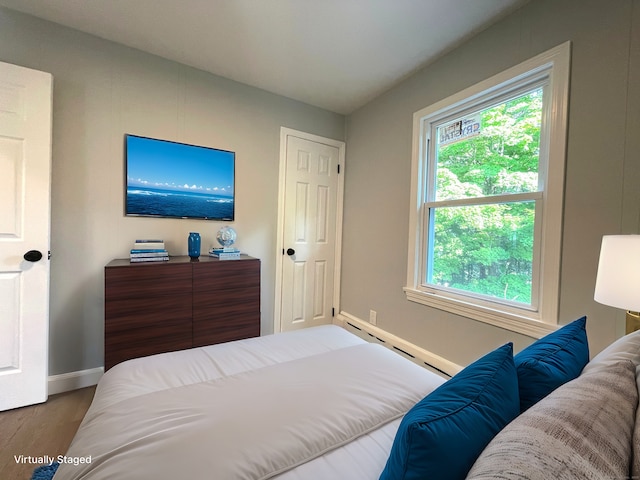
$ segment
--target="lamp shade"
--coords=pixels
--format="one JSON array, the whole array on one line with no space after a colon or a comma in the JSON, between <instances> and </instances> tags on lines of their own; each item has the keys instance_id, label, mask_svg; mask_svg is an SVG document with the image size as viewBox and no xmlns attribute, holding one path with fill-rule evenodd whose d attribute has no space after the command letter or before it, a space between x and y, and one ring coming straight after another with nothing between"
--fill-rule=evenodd
<instances>
[{"instance_id":1,"label":"lamp shade","mask_svg":"<svg viewBox=\"0 0 640 480\"><path fill-rule=\"evenodd\" d=\"M640 311L640 235L608 235L603 237L599 261L594 298L599 303L631 311Z\"/></svg>"}]
</instances>

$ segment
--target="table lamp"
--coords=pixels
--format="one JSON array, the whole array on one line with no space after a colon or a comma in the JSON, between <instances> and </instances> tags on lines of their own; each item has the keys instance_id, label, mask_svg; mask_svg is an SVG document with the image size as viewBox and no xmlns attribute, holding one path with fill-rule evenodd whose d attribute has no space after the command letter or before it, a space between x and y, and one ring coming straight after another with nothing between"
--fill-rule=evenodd
<instances>
[{"instance_id":1,"label":"table lamp","mask_svg":"<svg viewBox=\"0 0 640 480\"><path fill-rule=\"evenodd\" d=\"M599 303L627 310L626 323L626 334L640 329L640 276L640 235L603 235L597 275L594 299Z\"/></svg>"}]
</instances>

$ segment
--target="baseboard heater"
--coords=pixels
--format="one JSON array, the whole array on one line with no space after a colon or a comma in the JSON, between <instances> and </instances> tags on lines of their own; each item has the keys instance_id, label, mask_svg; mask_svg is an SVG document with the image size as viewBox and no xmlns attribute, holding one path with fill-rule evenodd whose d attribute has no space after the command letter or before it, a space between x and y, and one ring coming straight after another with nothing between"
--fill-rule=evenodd
<instances>
[{"instance_id":1,"label":"baseboard heater","mask_svg":"<svg viewBox=\"0 0 640 480\"><path fill-rule=\"evenodd\" d=\"M342 326L353 333L368 341L381 344L419 365L423 366L446 378L450 378L461 370L462 367L439 356L423 349L364 321L343 312L337 318L342 322Z\"/></svg>"}]
</instances>

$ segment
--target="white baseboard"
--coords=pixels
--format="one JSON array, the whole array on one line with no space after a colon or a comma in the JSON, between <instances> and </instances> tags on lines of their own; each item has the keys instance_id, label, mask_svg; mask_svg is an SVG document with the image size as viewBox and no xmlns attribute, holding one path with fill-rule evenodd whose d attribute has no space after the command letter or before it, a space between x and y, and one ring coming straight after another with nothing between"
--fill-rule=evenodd
<instances>
[{"instance_id":1,"label":"white baseboard","mask_svg":"<svg viewBox=\"0 0 640 480\"><path fill-rule=\"evenodd\" d=\"M104 368L101 367L96 368L56 375L52 375L48 377L48 394L52 395L90 386L96 385L104 372Z\"/></svg>"},{"instance_id":2,"label":"white baseboard","mask_svg":"<svg viewBox=\"0 0 640 480\"><path fill-rule=\"evenodd\" d=\"M335 323L340 325L348 329L348 324L359 330L363 331L376 340L390 348L396 350L420 364L422 363L431 368L450 377L461 371L463 367L392 334L357 317L346 312L342 311L335 318Z\"/></svg>"}]
</instances>

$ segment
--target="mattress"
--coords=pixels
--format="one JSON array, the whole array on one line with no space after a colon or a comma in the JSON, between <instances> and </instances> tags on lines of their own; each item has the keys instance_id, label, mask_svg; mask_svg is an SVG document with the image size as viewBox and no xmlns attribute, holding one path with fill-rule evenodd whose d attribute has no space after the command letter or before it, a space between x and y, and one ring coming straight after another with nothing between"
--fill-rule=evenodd
<instances>
[{"instance_id":1,"label":"mattress","mask_svg":"<svg viewBox=\"0 0 640 480\"><path fill-rule=\"evenodd\" d=\"M104 374L97 387L95 397L67 453L67 457L91 458L90 464L61 464L54 480L120 478L175 478L178 474L188 478L244 478L291 480L337 478L377 479L384 466L402 415L417 401L444 382L442 378L418 366L381 346L370 344L339 327L331 325L135 359L117 365Z\"/></svg>"}]
</instances>

